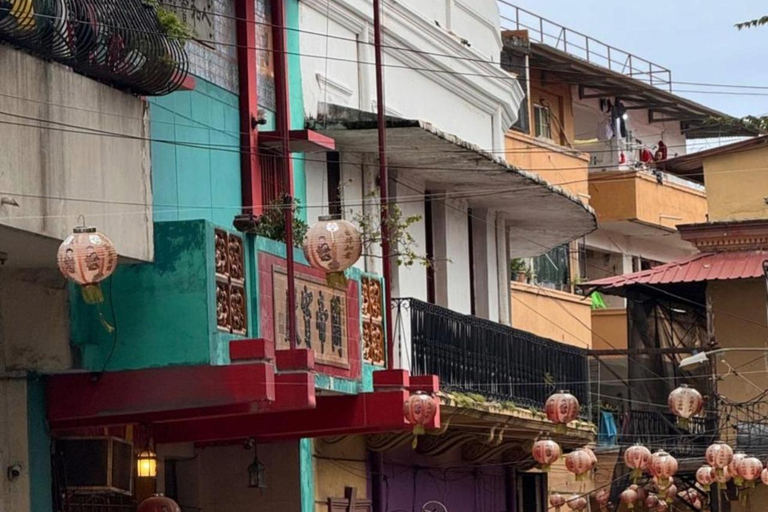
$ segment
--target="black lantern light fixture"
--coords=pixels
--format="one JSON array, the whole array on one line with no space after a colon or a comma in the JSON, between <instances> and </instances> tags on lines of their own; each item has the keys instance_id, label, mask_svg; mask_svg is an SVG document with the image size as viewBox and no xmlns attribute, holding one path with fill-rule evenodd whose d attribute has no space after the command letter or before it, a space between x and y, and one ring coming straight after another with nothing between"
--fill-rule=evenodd
<instances>
[{"instance_id":1,"label":"black lantern light fixture","mask_svg":"<svg viewBox=\"0 0 768 512\"><path fill-rule=\"evenodd\" d=\"M254 440L250 439L247 443L247 447L251 448L252 447L254 451L254 459L247 469L248 475L248 488L256 488L263 489L267 487L266 480L266 469L263 463L259 460L258 453L258 447Z\"/></svg>"}]
</instances>

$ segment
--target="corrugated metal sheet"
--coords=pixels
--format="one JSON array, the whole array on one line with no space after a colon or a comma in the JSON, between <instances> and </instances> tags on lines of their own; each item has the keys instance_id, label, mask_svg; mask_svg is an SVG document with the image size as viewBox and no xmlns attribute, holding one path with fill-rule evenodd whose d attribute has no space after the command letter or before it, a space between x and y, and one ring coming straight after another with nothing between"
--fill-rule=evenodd
<instances>
[{"instance_id":1,"label":"corrugated metal sheet","mask_svg":"<svg viewBox=\"0 0 768 512\"><path fill-rule=\"evenodd\" d=\"M759 250L747 251L701 253L686 259L661 265L652 269L588 282L582 285L587 288L596 288L604 290L614 289L637 284L656 285L699 282L706 281L756 278L764 276L762 265L764 261L768 260L768 251Z\"/></svg>"}]
</instances>

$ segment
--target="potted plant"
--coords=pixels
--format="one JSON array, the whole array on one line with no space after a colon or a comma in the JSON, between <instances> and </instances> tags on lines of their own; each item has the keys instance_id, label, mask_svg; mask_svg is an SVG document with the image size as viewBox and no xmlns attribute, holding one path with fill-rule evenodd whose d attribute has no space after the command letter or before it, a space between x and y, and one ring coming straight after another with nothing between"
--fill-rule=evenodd
<instances>
[{"instance_id":1,"label":"potted plant","mask_svg":"<svg viewBox=\"0 0 768 512\"><path fill-rule=\"evenodd\" d=\"M520 282L522 283L527 282L531 274L530 270L527 266L524 260L520 258L515 258L510 261L510 277L512 281Z\"/></svg>"}]
</instances>

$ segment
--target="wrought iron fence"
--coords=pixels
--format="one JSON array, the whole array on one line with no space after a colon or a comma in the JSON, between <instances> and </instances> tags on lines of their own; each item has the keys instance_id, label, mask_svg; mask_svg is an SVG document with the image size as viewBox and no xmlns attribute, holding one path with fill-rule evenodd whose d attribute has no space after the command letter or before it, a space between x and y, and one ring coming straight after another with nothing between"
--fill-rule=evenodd
<instances>
[{"instance_id":1,"label":"wrought iron fence","mask_svg":"<svg viewBox=\"0 0 768 512\"><path fill-rule=\"evenodd\" d=\"M492 400L509 401L522 406L542 407L550 394L556 389L567 389L577 397L586 413L589 405L588 366L586 351L488 320L457 313L448 309L414 299L393 299L398 323L409 319L407 328L410 334L411 372L415 375L434 374L439 376L442 389L479 394Z\"/></svg>"},{"instance_id":2,"label":"wrought iron fence","mask_svg":"<svg viewBox=\"0 0 768 512\"><path fill-rule=\"evenodd\" d=\"M159 20L156 6L144 0L26 0L14 2L0 1L0 40L22 48L40 57L58 62L71 67L77 72L123 90L142 95L162 95L176 90L185 80L188 70L188 60L183 41L167 31Z\"/></svg>"},{"instance_id":3,"label":"wrought iron fence","mask_svg":"<svg viewBox=\"0 0 768 512\"><path fill-rule=\"evenodd\" d=\"M662 449L677 457L689 457L702 456L709 445L717 439L718 429L716 416L712 414L705 417L694 417L687 426L680 425L674 414L658 411L629 410L618 415L619 433L619 445L625 447L637 443L641 443L653 450Z\"/></svg>"}]
</instances>

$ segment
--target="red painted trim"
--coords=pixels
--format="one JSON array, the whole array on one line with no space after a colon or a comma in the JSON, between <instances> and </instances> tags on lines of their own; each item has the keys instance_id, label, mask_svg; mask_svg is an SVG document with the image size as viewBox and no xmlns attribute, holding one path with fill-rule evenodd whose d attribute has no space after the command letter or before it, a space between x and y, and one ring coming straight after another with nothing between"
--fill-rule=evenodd
<instances>
[{"instance_id":1,"label":"red painted trim","mask_svg":"<svg viewBox=\"0 0 768 512\"><path fill-rule=\"evenodd\" d=\"M422 376L411 376L409 389L412 391L422 391L428 393L437 393L439 390L439 377L436 375L426 375Z\"/></svg>"},{"instance_id":2,"label":"red painted trim","mask_svg":"<svg viewBox=\"0 0 768 512\"><path fill-rule=\"evenodd\" d=\"M409 388L411 378L407 370L378 370L373 373L373 385L375 390L384 390L388 388L405 389Z\"/></svg>"},{"instance_id":3,"label":"red painted trim","mask_svg":"<svg viewBox=\"0 0 768 512\"><path fill-rule=\"evenodd\" d=\"M251 339L249 340L232 340L229 344L229 349L230 361L234 362L253 361L275 361L274 344L268 343L262 339Z\"/></svg>"},{"instance_id":4,"label":"red painted trim","mask_svg":"<svg viewBox=\"0 0 768 512\"><path fill-rule=\"evenodd\" d=\"M301 130L289 130L290 148L290 153L313 151L334 151L336 148L335 139L324 135L313 130L305 129ZM268 147L278 147L281 143L281 136L279 132L273 131L261 131L259 134L261 144Z\"/></svg>"},{"instance_id":5,"label":"red painted trim","mask_svg":"<svg viewBox=\"0 0 768 512\"><path fill-rule=\"evenodd\" d=\"M186 91L191 91L195 90L196 86L196 80L194 76L188 74L180 85L179 90Z\"/></svg>"},{"instance_id":6,"label":"red painted trim","mask_svg":"<svg viewBox=\"0 0 768 512\"><path fill-rule=\"evenodd\" d=\"M298 439L298 438L408 430L413 428L403 417L403 404L409 394L405 390L354 395L317 397L317 409L305 411L294 411L270 414L250 415L229 418L225 421L210 419L158 424L154 426L154 438L157 443L226 441L252 437L258 439L269 440Z\"/></svg>"},{"instance_id":7,"label":"red painted trim","mask_svg":"<svg viewBox=\"0 0 768 512\"><path fill-rule=\"evenodd\" d=\"M273 366L263 363L224 366L183 366L103 373L96 379L90 374L55 375L48 378L46 385L48 419L54 429L76 425L112 425L121 423L166 420L194 417L254 412L259 402L275 401L275 382Z\"/></svg>"},{"instance_id":8,"label":"red painted trim","mask_svg":"<svg viewBox=\"0 0 768 512\"><path fill-rule=\"evenodd\" d=\"M315 369L314 351L306 349L295 349L291 350L276 350L276 361L278 372L295 371L309 371Z\"/></svg>"},{"instance_id":9,"label":"red painted trim","mask_svg":"<svg viewBox=\"0 0 768 512\"><path fill-rule=\"evenodd\" d=\"M255 3L251 0L236 0L235 5L237 40L238 46L237 50L239 85L240 122L241 140L241 180L243 213L261 214L262 210L260 205L262 196L260 165L258 155L258 133L254 121L258 119L258 87L256 25Z\"/></svg>"}]
</instances>

